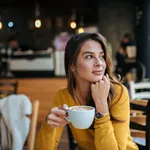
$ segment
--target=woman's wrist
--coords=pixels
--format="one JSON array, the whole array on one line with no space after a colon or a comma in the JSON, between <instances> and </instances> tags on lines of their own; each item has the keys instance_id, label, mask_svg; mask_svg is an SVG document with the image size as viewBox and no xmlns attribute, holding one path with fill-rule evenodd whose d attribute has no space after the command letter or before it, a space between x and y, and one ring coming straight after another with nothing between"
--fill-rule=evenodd
<instances>
[{"instance_id":1,"label":"woman's wrist","mask_svg":"<svg viewBox=\"0 0 150 150\"><path fill-rule=\"evenodd\" d=\"M108 114L109 113L108 106L107 102L100 102L96 104L95 103L96 108L96 112L100 112L106 114Z\"/></svg>"}]
</instances>

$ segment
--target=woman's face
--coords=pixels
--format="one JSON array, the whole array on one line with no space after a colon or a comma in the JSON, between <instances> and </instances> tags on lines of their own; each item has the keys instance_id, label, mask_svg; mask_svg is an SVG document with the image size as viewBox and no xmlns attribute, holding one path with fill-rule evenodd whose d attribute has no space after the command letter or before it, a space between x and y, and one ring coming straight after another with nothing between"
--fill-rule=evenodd
<instances>
[{"instance_id":1,"label":"woman's face","mask_svg":"<svg viewBox=\"0 0 150 150\"><path fill-rule=\"evenodd\" d=\"M77 82L96 82L102 79L105 72L106 67L106 63L104 57L104 52L100 44L96 41L92 40L87 40L89 41L84 42L81 47L77 60L76 65L72 67L72 70L75 71L75 77Z\"/></svg>"}]
</instances>

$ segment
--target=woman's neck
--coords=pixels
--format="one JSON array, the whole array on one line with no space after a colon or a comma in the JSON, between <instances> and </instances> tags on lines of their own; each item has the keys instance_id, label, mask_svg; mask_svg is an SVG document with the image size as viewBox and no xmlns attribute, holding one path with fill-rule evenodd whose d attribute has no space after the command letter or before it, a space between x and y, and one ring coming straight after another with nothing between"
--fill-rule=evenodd
<instances>
[{"instance_id":1,"label":"woman's neck","mask_svg":"<svg viewBox=\"0 0 150 150\"><path fill-rule=\"evenodd\" d=\"M82 84L78 84L77 83L76 88L74 92L75 96L81 105L86 105L86 98L89 93L90 89L90 85L88 84L84 85L86 84L82 85L84 84L80 85Z\"/></svg>"}]
</instances>

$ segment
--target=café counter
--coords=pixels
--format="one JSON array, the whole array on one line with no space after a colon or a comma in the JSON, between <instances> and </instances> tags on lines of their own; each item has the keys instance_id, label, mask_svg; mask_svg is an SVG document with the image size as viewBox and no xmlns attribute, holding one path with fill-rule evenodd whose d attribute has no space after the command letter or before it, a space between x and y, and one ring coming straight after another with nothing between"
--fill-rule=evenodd
<instances>
[{"instance_id":1,"label":"caf\u00e9 counter","mask_svg":"<svg viewBox=\"0 0 150 150\"><path fill-rule=\"evenodd\" d=\"M48 53L44 52L45 53L41 53L27 54L21 53L14 55L13 54L9 60L9 70L12 74L13 72L14 77L20 78L31 77L53 77L54 75L54 54L51 52Z\"/></svg>"}]
</instances>

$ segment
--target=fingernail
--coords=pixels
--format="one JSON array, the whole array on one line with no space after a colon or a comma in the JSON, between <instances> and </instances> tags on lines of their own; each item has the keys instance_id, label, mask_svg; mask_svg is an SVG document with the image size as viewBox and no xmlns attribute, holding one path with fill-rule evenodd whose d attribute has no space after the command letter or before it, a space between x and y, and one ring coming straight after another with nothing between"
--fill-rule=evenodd
<instances>
[{"instance_id":1,"label":"fingernail","mask_svg":"<svg viewBox=\"0 0 150 150\"><path fill-rule=\"evenodd\" d=\"M68 109L68 106L65 104L62 106L66 109Z\"/></svg>"}]
</instances>

